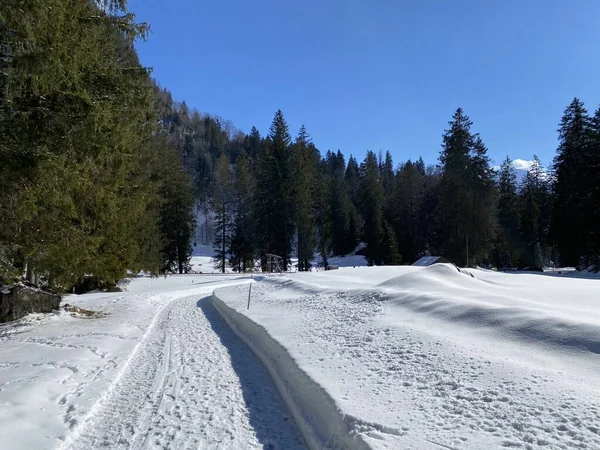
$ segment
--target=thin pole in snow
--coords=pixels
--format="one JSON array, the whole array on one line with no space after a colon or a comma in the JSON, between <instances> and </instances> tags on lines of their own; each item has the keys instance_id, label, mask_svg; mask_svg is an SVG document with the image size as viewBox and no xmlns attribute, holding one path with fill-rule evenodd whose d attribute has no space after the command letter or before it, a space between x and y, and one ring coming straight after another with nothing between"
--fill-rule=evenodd
<instances>
[{"instance_id":1,"label":"thin pole in snow","mask_svg":"<svg viewBox=\"0 0 600 450\"><path fill-rule=\"evenodd\" d=\"M248 303L247 307L248 311L250 307L251 291L252 283L250 283L249 286Z\"/></svg>"}]
</instances>

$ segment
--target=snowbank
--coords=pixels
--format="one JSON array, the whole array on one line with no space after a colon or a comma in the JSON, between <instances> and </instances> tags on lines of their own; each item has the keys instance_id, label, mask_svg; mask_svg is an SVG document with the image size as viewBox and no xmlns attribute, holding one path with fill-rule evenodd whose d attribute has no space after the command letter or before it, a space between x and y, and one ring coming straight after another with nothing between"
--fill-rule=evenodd
<instances>
[{"instance_id":1,"label":"snowbank","mask_svg":"<svg viewBox=\"0 0 600 450\"><path fill-rule=\"evenodd\" d=\"M228 306L219 299L219 289L213 293L213 305L231 328L246 344L262 362L273 380L309 447L316 450L326 448L367 449L370 447L357 435L353 435L352 419L344 416L335 402L327 392L298 367L285 348L270 336L264 328Z\"/></svg>"},{"instance_id":2,"label":"snowbank","mask_svg":"<svg viewBox=\"0 0 600 450\"><path fill-rule=\"evenodd\" d=\"M269 368L287 402L301 405L310 388L323 397L307 400L308 407L327 409L327 413L314 412L307 426L334 419L334 430L375 449L418 448L563 448L600 448L600 407L596 406L600 393L600 296L600 281L536 274L507 274L474 270L461 274L453 266L439 265L428 267L349 268L337 271L269 277L253 285L251 310L246 311L247 287L229 287L216 291L224 314L244 339L252 341L251 347ZM303 382L292 381L295 372Z\"/></svg>"}]
</instances>

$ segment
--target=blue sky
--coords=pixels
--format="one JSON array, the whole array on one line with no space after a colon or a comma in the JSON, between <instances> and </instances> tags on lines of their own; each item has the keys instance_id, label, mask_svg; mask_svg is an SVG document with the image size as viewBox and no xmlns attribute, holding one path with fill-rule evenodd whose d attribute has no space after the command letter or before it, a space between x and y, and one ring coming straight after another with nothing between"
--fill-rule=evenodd
<instances>
[{"instance_id":1,"label":"blue sky","mask_svg":"<svg viewBox=\"0 0 600 450\"><path fill-rule=\"evenodd\" d=\"M337 150L363 158L366 150L391 150L395 163L422 155L427 163L435 163L440 150L441 136L458 105L470 116L496 163L506 157L529 159L536 153L545 165L551 163L557 143L556 129L563 110L576 95L593 111L600 101L600 0L256 0L170 0L131 0L129 6L139 21L149 22L153 30L147 42L137 45L142 63L154 68L154 77L178 99L201 111L224 117L246 133L254 125L265 135L276 110L281 107L294 136L303 122L320 150Z\"/></svg>"}]
</instances>

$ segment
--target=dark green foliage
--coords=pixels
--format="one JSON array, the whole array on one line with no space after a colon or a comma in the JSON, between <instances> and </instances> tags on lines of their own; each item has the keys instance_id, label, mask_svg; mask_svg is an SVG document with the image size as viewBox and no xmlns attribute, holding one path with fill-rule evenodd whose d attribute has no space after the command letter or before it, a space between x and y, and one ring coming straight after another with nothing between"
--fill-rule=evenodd
<instances>
[{"instance_id":1,"label":"dark green foliage","mask_svg":"<svg viewBox=\"0 0 600 450\"><path fill-rule=\"evenodd\" d=\"M161 203L160 207L161 231L164 242L162 257L162 271L176 271L181 274L185 272L187 264L192 252L191 244L195 227L195 218L193 212L194 200L192 183L189 174L183 171L179 156L171 149L163 149L161 153L162 158L160 172L156 175L162 180L160 192Z\"/></svg>"},{"instance_id":2,"label":"dark green foliage","mask_svg":"<svg viewBox=\"0 0 600 450\"><path fill-rule=\"evenodd\" d=\"M440 162L442 170L442 177L439 187L438 224L441 240L441 253L447 258L457 263L467 262L467 251L470 265L473 261L483 262L487 260L491 248L494 230L494 210L495 204L493 179L486 148L478 135L472 134L470 130L472 123L459 107L455 113L443 138L443 149L440 155Z\"/></svg>"},{"instance_id":3,"label":"dark green foliage","mask_svg":"<svg viewBox=\"0 0 600 450\"><path fill-rule=\"evenodd\" d=\"M222 119L198 113L184 102L174 101L168 90L158 88L138 61L133 42L147 34L148 26L135 23L121 0L102 10L87 0L46 0L38 2L3 2L0 11L0 282L9 282L26 274L31 281L43 274L59 288L69 288L91 275L99 285L110 286L130 271L156 273L186 270L195 228L193 207L204 215L197 234L204 244L216 244L218 268L224 271L227 264L241 273L254 267L254 257L274 253L283 257L287 269L295 242L299 270L309 270L316 249L326 265L328 256L349 254L363 239L369 265L408 263L426 254L440 254L459 264L492 262L498 265L546 265L555 249L562 265L598 262L600 251L600 109L591 119L577 98L566 109L559 128L559 145L552 174L546 174L537 158L519 190L508 158L502 165L496 182L483 140L471 131L472 121L458 108L444 135L439 168L427 167L422 159L394 167L390 151L378 157L370 151L360 166L352 155L346 163L343 153L328 151L323 159L303 126L293 144L281 110L275 114L267 139L254 126L247 136Z\"/></svg>"},{"instance_id":4,"label":"dark green foliage","mask_svg":"<svg viewBox=\"0 0 600 450\"><path fill-rule=\"evenodd\" d=\"M112 7L101 12L92 1L47 0L42 2L5 2L0 9L0 40L6 53L0 59L0 254L3 281L9 281L27 268L28 278L33 282L39 274L46 276L57 289L71 287L89 274L108 287L131 270L158 273L168 257L162 254L163 244L171 238L163 234L164 205L180 201L169 196L176 191L166 187L160 163L162 145L155 142L162 139L155 126L154 89L146 69L139 64L133 45L135 38L146 36L147 25L133 23L133 17L124 10L125 2L114 3ZM184 181L172 182L182 189L188 189Z\"/></svg>"},{"instance_id":5,"label":"dark green foliage","mask_svg":"<svg viewBox=\"0 0 600 450\"><path fill-rule=\"evenodd\" d=\"M425 176L421 173L416 165L410 161L401 166L395 177L392 191L388 203L389 217L397 238L400 250L407 261L415 261L425 253L426 236L422 235L423 223L421 212L423 207L425 191Z\"/></svg>"},{"instance_id":6,"label":"dark green foliage","mask_svg":"<svg viewBox=\"0 0 600 450\"><path fill-rule=\"evenodd\" d=\"M523 243L520 261L520 266L524 267L529 266L542 266L548 263L549 258L546 240L549 213L549 191L546 180L546 176L542 169L541 164L537 156L534 156L534 161L532 166L528 172L521 188L519 199L519 226Z\"/></svg>"},{"instance_id":7,"label":"dark green foliage","mask_svg":"<svg viewBox=\"0 0 600 450\"><path fill-rule=\"evenodd\" d=\"M498 228L493 256L493 263L500 267L515 267L519 258L519 217L517 183L517 177L512 165L512 162L508 156L501 166L498 178L498 189L497 218Z\"/></svg>"},{"instance_id":8,"label":"dark green foliage","mask_svg":"<svg viewBox=\"0 0 600 450\"><path fill-rule=\"evenodd\" d=\"M292 165L294 169L293 188L296 227L298 270L303 271L310 270L312 259L314 255L316 232L316 187L318 165L320 156L310 139L305 127L302 126L292 150Z\"/></svg>"},{"instance_id":9,"label":"dark green foliage","mask_svg":"<svg viewBox=\"0 0 600 450\"><path fill-rule=\"evenodd\" d=\"M326 178L328 186L329 196L330 231L332 251L333 254L339 256L345 255L354 250L356 245L355 236L351 236L350 223L350 219L352 211L352 205L350 201L348 189L345 178L346 166L343 154L339 151L335 153L328 151L325 158Z\"/></svg>"},{"instance_id":10,"label":"dark green foliage","mask_svg":"<svg viewBox=\"0 0 600 450\"><path fill-rule=\"evenodd\" d=\"M382 248L384 235L383 224L383 210L384 194L380 178L376 155L370 150L360 168L360 175L361 173L359 196L364 223L363 232L363 239L366 244L366 257L369 265L381 265L383 261L383 255Z\"/></svg>"},{"instance_id":11,"label":"dark green foliage","mask_svg":"<svg viewBox=\"0 0 600 450\"><path fill-rule=\"evenodd\" d=\"M382 254L382 265L398 265L401 263L401 259L400 255L398 251L398 247L394 233L393 229L388 223L384 221L383 226L383 235L381 252Z\"/></svg>"},{"instance_id":12,"label":"dark green foliage","mask_svg":"<svg viewBox=\"0 0 600 450\"><path fill-rule=\"evenodd\" d=\"M554 162L555 181L554 186L554 212L551 227L551 236L556 245L562 265L573 266L578 265L584 253L586 224L585 223L586 210L584 203L589 193L586 183L587 178L589 161L586 155L589 147L590 133L590 119L583 104L579 99L575 98L564 112L559 129L559 145Z\"/></svg>"},{"instance_id":13,"label":"dark green foliage","mask_svg":"<svg viewBox=\"0 0 600 450\"><path fill-rule=\"evenodd\" d=\"M255 185L253 177L250 171L248 159L246 155L242 154L238 159L235 169L233 215L232 234L229 246L229 260L230 266L239 272L243 273L254 268L254 258L255 250L254 229L252 221L252 208L254 200L254 193Z\"/></svg>"},{"instance_id":14,"label":"dark green foliage","mask_svg":"<svg viewBox=\"0 0 600 450\"><path fill-rule=\"evenodd\" d=\"M271 126L269 135L258 156L256 172L256 193L254 213L258 241L261 260L265 260L267 252L283 257L283 269L287 270L291 257L292 240L294 235L295 225L294 221L293 176L291 161L291 138L283 114L279 109L276 113Z\"/></svg>"},{"instance_id":15,"label":"dark green foliage","mask_svg":"<svg viewBox=\"0 0 600 450\"><path fill-rule=\"evenodd\" d=\"M233 207L234 209L234 188L229 159L226 154L222 154L217 163L217 168L213 185L212 207L215 215L214 220L215 240L214 238L215 264L215 268L225 273L227 262L228 251L231 246L231 236L234 224Z\"/></svg>"}]
</instances>

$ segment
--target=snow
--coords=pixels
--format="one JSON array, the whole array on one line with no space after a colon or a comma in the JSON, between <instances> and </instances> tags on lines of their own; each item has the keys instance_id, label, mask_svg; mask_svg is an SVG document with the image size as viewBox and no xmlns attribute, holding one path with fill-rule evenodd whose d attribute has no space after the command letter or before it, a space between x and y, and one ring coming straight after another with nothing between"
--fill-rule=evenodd
<instances>
[{"instance_id":1,"label":"snow","mask_svg":"<svg viewBox=\"0 0 600 450\"><path fill-rule=\"evenodd\" d=\"M294 364L326 394L317 407L333 422L342 421L354 439L352 448L361 448L363 443L374 449L420 448L600 448L600 374L597 369L600 362L600 280L541 274L505 273L477 270L462 273L446 263L426 267L377 267L344 268L336 271L267 277L252 286L251 308L246 311L248 286L233 286L215 290L215 296L238 315L225 312L235 328L247 318L285 350L289 364ZM273 348L268 339L246 326L245 339L257 347ZM288 405L301 402L302 390L296 399L286 399ZM312 425L309 419L299 427Z\"/></svg>"},{"instance_id":2,"label":"snow","mask_svg":"<svg viewBox=\"0 0 600 450\"><path fill-rule=\"evenodd\" d=\"M118 448L152 449L157 448L274 448L297 449L305 447L276 390L263 367L244 344L236 338L211 305L210 294L215 287L249 282L237 277L183 275L156 279L141 277L130 282L125 293L98 293L66 297L63 302L100 313L89 318L64 312L46 315L30 315L18 322L2 325L0 331L0 438L3 450L55 448L65 449Z\"/></svg>"},{"instance_id":3,"label":"snow","mask_svg":"<svg viewBox=\"0 0 600 450\"><path fill-rule=\"evenodd\" d=\"M600 280L595 274L507 273L470 269L460 272L452 265L381 267L348 267L337 270L254 277L249 311L247 305L250 279L234 275L175 275L164 278L135 277L122 293L96 293L64 298L64 302L99 313L90 317L65 312L29 316L17 322L0 326L0 440L3 450L119 448L124 449L203 448L259 449L341 448L364 449L600 448L600 295Z\"/></svg>"}]
</instances>

